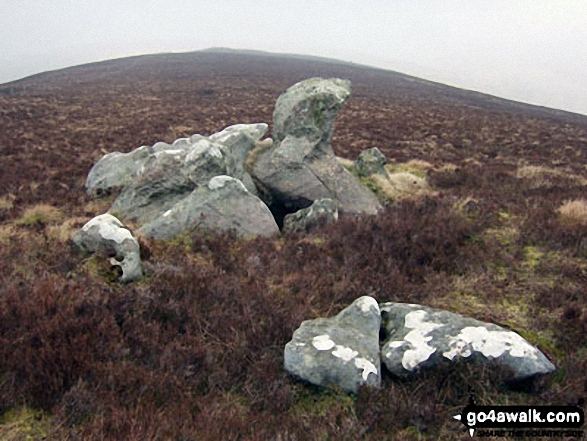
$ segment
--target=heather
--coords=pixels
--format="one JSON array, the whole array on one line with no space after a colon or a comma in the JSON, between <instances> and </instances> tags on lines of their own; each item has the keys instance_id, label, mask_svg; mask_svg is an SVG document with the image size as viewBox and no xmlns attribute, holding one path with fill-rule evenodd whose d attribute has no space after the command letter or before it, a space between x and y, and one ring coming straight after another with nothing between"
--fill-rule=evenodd
<instances>
[{"instance_id":1,"label":"heather","mask_svg":"<svg viewBox=\"0 0 587 441\"><path fill-rule=\"evenodd\" d=\"M587 300L585 291L587 246L584 207L587 119L485 100L475 95L411 82L400 76L345 66L259 59L207 58L137 59L82 67L27 80L27 87L0 96L0 436L12 437L20 417L49 439L461 439L468 434L452 418L467 402L470 386L481 404L575 404L587 393ZM89 218L103 213L112 201L91 202L82 189L89 169L102 154L198 133L212 133L236 122L270 121L274 99L294 81L315 75L351 77L356 91L337 119L333 144L336 154L352 160L365 148L376 146L392 161L391 167L424 175L434 193L391 203L378 217L346 218L312 233L292 233L276 239L241 240L233 236L184 235L169 243L140 239L147 278L139 283L122 285L101 256L83 257L69 243L70 236ZM283 369L283 348L303 319L334 315L362 294L384 301L420 303L469 315L515 330L544 352L558 369L552 377L509 388L492 371L467 363L402 382L385 374L382 389L361 389L356 396L337 390L320 390L289 377ZM427 161L432 167L418 170L410 160Z\"/></svg>"}]
</instances>

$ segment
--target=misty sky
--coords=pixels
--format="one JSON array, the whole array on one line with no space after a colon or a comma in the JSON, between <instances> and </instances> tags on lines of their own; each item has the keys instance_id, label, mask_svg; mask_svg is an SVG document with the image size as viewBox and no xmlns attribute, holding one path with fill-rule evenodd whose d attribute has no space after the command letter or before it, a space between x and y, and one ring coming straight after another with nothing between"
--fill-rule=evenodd
<instances>
[{"instance_id":1,"label":"misty sky","mask_svg":"<svg viewBox=\"0 0 587 441\"><path fill-rule=\"evenodd\" d=\"M386 68L464 88L476 90L508 98L587 114L587 0L308 0L286 1L254 0L247 1L222 0L0 0L0 84L36 73L83 63L146 53L191 51L213 47L227 47L326 56Z\"/></svg>"}]
</instances>

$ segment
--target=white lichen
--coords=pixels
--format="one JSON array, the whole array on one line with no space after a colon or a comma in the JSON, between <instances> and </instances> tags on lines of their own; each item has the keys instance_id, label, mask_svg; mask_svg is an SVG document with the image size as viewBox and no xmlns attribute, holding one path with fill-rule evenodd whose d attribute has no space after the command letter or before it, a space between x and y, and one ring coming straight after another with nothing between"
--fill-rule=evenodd
<instances>
[{"instance_id":1,"label":"white lichen","mask_svg":"<svg viewBox=\"0 0 587 441\"><path fill-rule=\"evenodd\" d=\"M339 345L336 345L336 349L331 353L336 357L342 359L345 363L348 362L358 355L358 352L353 350L350 348Z\"/></svg>"},{"instance_id":2,"label":"white lichen","mask_svg":"<svg viewBox=\"0 0 587 441\"><path fill-rule=\"evenodd\" d=\"M324 335L315 336L312 340L312 344L317 350L322 351L328 350L332 349L335 345L335 343L331 340L329 335L327 334L322 334Z\"/></svg>"},{"instance_id":3,"label":"white lichen","mask_svg":"<svg viewBox=\"0 0 587 441\"><path fill-rule=\"evenodd\" d=\"M363 313L368 313L371 308L374 308L375 311L378 315L380 312L379 306L377 302L374 298L368 296L364 296L359 299L358 300L356 304Z\"/></svg>"},{"instance_id":4,"label":"white lichen","mask_svg":"<svg viewBox=\"0 0 587 441\"><path fill-rule=\"evenodd\" d=\"M508 331L491 331L484 327L469 327L463 328L457 336L450 339L449 346L451 349L443 353L443 356L451 360L456 356L468 357L472 354L471 350L479 352L489 359L502 356L506 351L513 357L528 357L536 360L538 350L532 346L524 339L519 335L514 332Z\"/></svg>"},{"instance_id":5,"label":"white lichen","mask_svg":"<svg viewBox=\"0 0 587 441\"><path fill-rule=\"evenodd\" d=\"M233 182L237 184L240 190L247 192L249 192L241 181L232 177L225 175L214 176L209 182L207 187L211 190L216 190L225 186L228 182Z\"/></svg>"},{"instance_id":6,"label":"white lichen","mask_svg":"<svg viewBox=\"0 0 587 441\"><path fill-rule=\"evenodd\" d=\"M402 366L407 370L412 371L423 362L429 359L437 349L427 344L434 337L427 335L433 330L440 328L445 325L439 323L427 322L425 320L428 314L425 310L417 310L406 314L404 327L412 329L402 340L389 342L388 346L392 348L397 348L408 342L410 348L404 352L402 359Z\"/></svg>"},{"instance_id":7,"label":"white lichen","mask_svg":"<svg viewBox=\"0 0 587 441\"><path fill-rule=\"evenodd\" d=\"M370 373L377 375L378 374L378 370L375 365L368 360L364 358L356 358L354 362L356 367L363 370L362 375L363 380L366 382Z\"/></svg>"}]
</instances>

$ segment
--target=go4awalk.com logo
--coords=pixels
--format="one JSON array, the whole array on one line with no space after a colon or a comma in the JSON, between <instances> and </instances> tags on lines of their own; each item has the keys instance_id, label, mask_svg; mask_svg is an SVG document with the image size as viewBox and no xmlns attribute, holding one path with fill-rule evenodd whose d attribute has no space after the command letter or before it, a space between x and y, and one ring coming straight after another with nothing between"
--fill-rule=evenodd
<instances>
[{"instance_id":1,"label":"go4awalk.com logo","mask_svg":"<svg viewBox=\"0 0 587 441\"><path fill-rule=\"evenodd\" d=\"M526 437L559 438L571 437L582 439L585 433L581 428L584 424L584 410L578 406L477 406L471 397L468 405L463 409L461 413L452 417L465 425L471 437L475 435L479 437L509 437L522 438Z\"/></svg>"}]
</instances>

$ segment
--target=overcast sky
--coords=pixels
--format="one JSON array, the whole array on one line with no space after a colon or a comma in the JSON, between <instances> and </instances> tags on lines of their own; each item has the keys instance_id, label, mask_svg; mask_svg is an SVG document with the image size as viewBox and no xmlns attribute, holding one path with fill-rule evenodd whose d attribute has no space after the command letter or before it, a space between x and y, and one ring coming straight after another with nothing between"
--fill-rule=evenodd
<instances>
[{"instance_id":1,"label":"overcast sky","mask_svg":"<svg viewBox=\"0 0 587 441\"><path fill-rule=\"evenodd\" d=\"M37 0L0 0L0 84L39 72L83 63L146 53L191 51L213 47L227 47L326 56L386 68L464 88L476 90L516 100L587 114L587 0L300 0L292 1L248 0Z\"/></svg>"}]
</instances>

